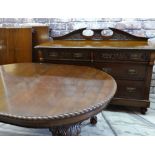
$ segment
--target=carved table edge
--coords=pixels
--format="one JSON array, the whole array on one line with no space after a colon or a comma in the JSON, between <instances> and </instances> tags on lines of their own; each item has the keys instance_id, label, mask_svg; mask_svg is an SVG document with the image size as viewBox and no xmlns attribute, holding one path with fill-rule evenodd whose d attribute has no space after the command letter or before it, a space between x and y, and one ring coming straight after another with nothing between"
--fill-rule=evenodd
<instances>
[{"instance_id":1,"label":"carved table edge","mask_svg":"<svg viewBox=\"0 0 155 155\"><path fill-rule=\"evenodd\" d=\"M3 118L9 118L13 119L28 120L39 120L37 121L41 120L39 121L44 120L55 120L69 118L78 116L84 114L91 112L94 110L96 110L102 107L105 108L110 101L113 97L114 93L116 92L116 88L115 88L111 96L106 100L105 99L103 103L100 103L94 106L89 107L91 108L83 109L83 110L71 113L67 113L53 116L20 116L12 114L11 114L0 112L0 121L2 117Z\"/></svg>"}]
</instances>

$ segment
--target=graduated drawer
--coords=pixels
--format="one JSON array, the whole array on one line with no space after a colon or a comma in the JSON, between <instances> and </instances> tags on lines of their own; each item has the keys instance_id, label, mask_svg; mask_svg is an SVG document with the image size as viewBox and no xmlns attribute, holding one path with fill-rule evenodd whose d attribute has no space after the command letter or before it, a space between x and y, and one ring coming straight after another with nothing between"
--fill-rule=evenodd
<instances>
[{"instance_id":1,"label":"graduated drawer","mask_svg":"<svg viewBox=\"0 0 155 155\"><path fill-rule=\"evenodd\" d=\"M49 60L68 60L75 61L73 60L78 61L90 61L91 59L91 53L88 51L79 51L75 49L76 50L72 49L74 50L70 49L44 49L42 50L44 59Z\"/></svg>"},{"instance_id":2,"label":"graduated drawer","mask_svg":"<svg viewBox=\"0 0 155 155\"><path fill-rule=\"evenodd\" d=\"M134 64L130 63L132 64L122 63L112 63L106 62L108 63L95 63L95 67L96 67L102 70L102 71L106 72L114 77L114 78L119 79L127 79L140 80L144 80L145 76L146 68L147 66L144 64Z\"/></svg>"},{"instance_id":3,"label":"graduated drawer","mask_svg":"<svg viewBox=\"0 0 155 155\"><path fill-rule=\"evenodd\" d=\"M116 80L117 84L117 91L115 95L116 98L120 98L133 99L138 99L142 100L146 99L144 97L144 81L134 81L120 80Z\"/></svg>"},{"instance_id":4,"label":"graduated drawer","mask_svg":"<svg viewBox=\"0 0 155 155\"><path fill-rule=\"evenodd\" d=\"M138 50L130 50L126 49L128 50L120 49L104 49L102 50L96 50L94 53L94 61L148 61L149 57L147 52L146 51Z\"/></svg>"}]
</instances>

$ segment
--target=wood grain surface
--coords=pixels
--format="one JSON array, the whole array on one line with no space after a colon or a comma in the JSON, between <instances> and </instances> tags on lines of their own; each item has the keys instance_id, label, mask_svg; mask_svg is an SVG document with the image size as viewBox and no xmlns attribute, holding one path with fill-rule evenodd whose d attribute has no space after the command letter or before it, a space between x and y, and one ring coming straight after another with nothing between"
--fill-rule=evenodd
<instances>
[{"instance_id":1,"label":"wood grain surface","mask_svg":"<svg viewBox=\"0 0 155 155\"><path fill-rule=\"evenodd\" d=\"M114 95L116 90L116 83L114 79L109 75L97 69L89 67L69 65L48 64L30 63L20 63L16 64L12 64L0 66L0 120L7 123L24 126L39 127L44 127L52 124L50 121L50 123L46 122L49 119L61 119L60 123L65 123L65 121L63 122L62 118L70 118L70 116L80 116L77 120L76 118L66 122L66 124L80 121L89 117L102 110L108 103ZM42 123L34 125L37 123L37 120L42 121ZM57 120L54 124L58 125L59 123ZM24 122L20 121L24 119ZM44 118L46 121L43 122Z\"/></svg>"},{"instance_id":2,"label":"wood grain surface","mask_svg":"<svg viewBox=\"0 0 155 155\"><path fill-rule=\"evenodd\" d=\"M116 40L108 41L110 40L101 40L97 41L87 40L62 40L53 40L55 41L50 41L40 44L34 47L37 48L69 48L101 48L120 48L118 49L122 48L129 49L127 48L136 49L142 49L140 48L149 49L154 49L154 47L150 45L149 45L147 41L130 41L126 40L122 41Z\"/></svg>"}]
</instances>

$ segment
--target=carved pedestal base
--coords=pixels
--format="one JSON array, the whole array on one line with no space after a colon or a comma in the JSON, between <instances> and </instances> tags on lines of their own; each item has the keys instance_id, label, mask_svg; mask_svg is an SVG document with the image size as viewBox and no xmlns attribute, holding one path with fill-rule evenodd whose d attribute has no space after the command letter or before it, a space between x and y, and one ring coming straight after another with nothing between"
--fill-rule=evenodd
<instances>
[{"instance_id":1,"label":"carved pedestal base","mask_svg":"<svg viewBox=\"0 0 155 155\"><path fill-rule=\"evenodd\" d=\"M93 116L90 118L90 122L93 126L94 125L97 123L97 116Z\"/></svg>"},{"instance_id":2,"label":"carved pedestal base","mask_svg":"<svg viewBox=\"0 0 155 155\"><path fill-rule=\"evenodd\" d=\"M81 131L81 123L76 123L78 124L74 124L66 126L61 126L50 128L49 129L52 133L53 136L75 136L79 135L79 134Z\"/></svg>"}]
</instances>

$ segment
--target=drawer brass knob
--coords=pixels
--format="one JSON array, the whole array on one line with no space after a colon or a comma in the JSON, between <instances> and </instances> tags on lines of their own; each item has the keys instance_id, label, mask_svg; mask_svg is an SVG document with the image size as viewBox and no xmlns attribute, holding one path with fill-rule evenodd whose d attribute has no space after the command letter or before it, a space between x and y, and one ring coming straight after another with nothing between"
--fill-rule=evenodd
<instances>
[{"instance_id":1,"label":"drawer brass knob","mask_svg":"<svg viewBox=\"0 0 155 155\"><path fill-rule=\"evenodd\" d=\"M51 57L57 57L58 55L58 53L54 52L47 54Z\"/></svg>"},{"instance_id":2,"label":"drawer brass knob","mask_svg":"<svg viewBox=\"0 0 155 155\"><path fill-rule=\"evenodd\" d=\"M40 56L39 60L42 61L45 59L41 57Z\"/></svg>"},{"instance_id":3,"label":"drawer brass knob","mask_svg":"<svg viewBox=\"0 0 155 155\"><path fill-rule=\"evenodd\" d=\"M104 68L103 66L102 70L107 73L111 73L112 72L112 68Z\"/></svg>"},{"instance_id":4,"label":"drawer brass knob","mask_svg":"<svg viewBox=\"0 0 155 155\"><path fill-rule=\"evenodd\" d=\"M81 53L74 53L73 56L75 58L79 58L83 57L83 54Z\"/></svg>"},{"instance_id":5,"label":"drawer brass knob","mask_svg":"<svg viewBox=\"0 0 155 155\"><path fill-rule=\"evenodd\" d=\"M128 69L128 74L133 75L137 74L137 71L134 69Z\"/></svg>"},{"instance_id":6,"label":"drawer brass knob","mask_svg":"<svg viewBox=\"0 0 155 155\"><path fill-rule=\"evenodd\" d=\"M131 54L130 57L130 59L136 60L141 59L141 54L133 53L135 54Z\"/></svg>"},{"instance_id":7,"label":"drawer brass knob","mask_svg":"<svg viewBox=\"0 0 155 155\"><path fill-rule=\"evenodd\" d=\"M111 55L106 53L104 53L100 56L105 59L110 59L111 57Z\"/></svg>"},{"instance_id":8,"label":"drawer brass knob","mask_svg":"<svg viewBox=\"0 0 155 155\"><path fill-rule=\"evenodd\" d=\"M134 87L126 87L126 91L130 93L136 92L136 88Z\"/></svg>"}]
</instances>

